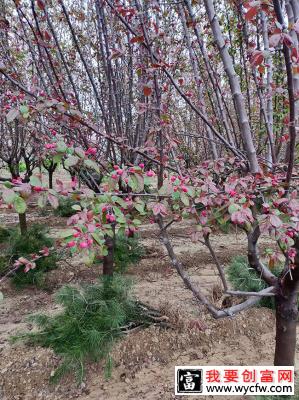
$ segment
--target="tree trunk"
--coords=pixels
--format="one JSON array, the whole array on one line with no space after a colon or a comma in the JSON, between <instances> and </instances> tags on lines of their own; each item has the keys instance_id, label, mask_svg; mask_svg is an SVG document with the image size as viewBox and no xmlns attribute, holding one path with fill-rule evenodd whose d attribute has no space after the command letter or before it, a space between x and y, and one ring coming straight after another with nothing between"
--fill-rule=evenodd
<instances>
[{"instance_id":1,"label":"tree trunk","mask_svg":"<svg viewBox=\"0 0 299 400\"><path fill-rule=\"evenodd\" d=\"M259 165L253 139L253 137L250 126L243 96L238 76L235 71L232 59L225 42L220 26L215 10L213 0L204 0L204 3L207 14L212 30L215 41L218 47L226 75L228 79L233 97L236 114L244 146L250 166L250 172L255 173L259 172Z\"/></svg>"},{"instance_id":2,"label":"tree trunk","mask_svg":"<svg viewBox=\"0 0 299 400\"><path fill-rule=\"evenodd\" d=\"M298 237L294 248L297 250L297 255L295 258L295 267L292 271L292 276L289 272L286 277L282 279L278 288L279 292L276 296L275 300L276 308L276 342L274 364L277 366L294 366L295 359L296 339L296 327L298 316L298 301L299 279L299 239Z\"/></svg>"},{"instance_id":3,"label":"tree trunk","mask_svg":"<svg viewBox=\"0 0 299 400\"><path fill-rule=\"evenodd\" d=\"M53 173L54 171L50 168L48 171L48 172L49 188L52 189L53 189Z\"/></svg>"},{"instance_id":4,"label":"tree trunk","mask_svg":"<svg viewBox=\"0 0 299 400\"><path fill-rule=\"evenodd\" d=\"M103 263L103 275L112 277L113 276L114 268L114 255L115 239L114 237L106 236L105 242L108 252L107 256L104 256Z\"/></svg>"},{"instance_id":5,"label":"tree trunk","mask_svg":"<svg viewBox=\"0 0 299 400\"><path fill-rule=\"evenodd\" d=\"M180 3L179 7L179 11L184 31L185 38L188 49L189 55L190 60L196 85L198 98L198 102L202 105L203 114L207 117L206 107L204 95L203 90L203 80L201 76L200 77L200 72L196 60L196 55L192 47L191 39L189 33L188 27L187 26L186 19L183 7ZM218 156L217 150L213 134L210 128L207 125L205 128L209 139L209 143L213 159L216 160Z\"/></svg>"},{"instance_id":6,"label":"tree trunk","mask_svg":"<svg viewBox=\"0 0 299 400\"><path fill-rule=\"evenodd\" d=\"M19 218L19 223L21 235L25 235L27 232L27 226L26 213L22 213L24 214L18 214Z\"/></svg>"},{"instance_id":7,"label":"tree trunk","mask_svg":"<svg viewBox=\"0 0 299 400\"><path fill-rule=\"evenodd\" d=\"M298 315L297 292L292 292L286 299L282 296L276 296L275 300L276 308L276 343L275 352L274 365L279 366L293 366L294 364L296 341L296 326Z\"/></svg>"}]
</instances>

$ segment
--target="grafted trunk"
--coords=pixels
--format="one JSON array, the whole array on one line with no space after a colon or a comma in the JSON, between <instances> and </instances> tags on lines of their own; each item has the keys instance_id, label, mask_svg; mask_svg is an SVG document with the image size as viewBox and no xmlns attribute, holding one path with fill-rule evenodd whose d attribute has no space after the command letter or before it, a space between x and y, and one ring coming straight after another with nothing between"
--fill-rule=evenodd
<instances>
[{"instance_id":1,"label":"grafted trunk","mask_svg":"<svg viewBox=\"0 0 299 400\"><path fill-rule=\"evenodd\" d=\"M278 289L278 293L275 298L276 310L276 343L274 364L278 366L293 366L295 361L296 339L296 328L298 316L298 301L299 279L299 238L296 239L295 248L297 252L295 259L295 266L291 273L288 273L285 278L281 279Z\"/></svg>"},{"instance_id":2,"label":"grafted trunk","mask_svg":"<svg viewBox=\"0 0 299 400\"><path fill-rule=\"evenodd\" d=\"M278 366L293 366L294 364L296 343L296 327L298 315L298 309L297 300L298 296L297 289L290 290L290 292L287 297L280 295L275 297L276 313L276 340L274 364Z\"/></svg>"},{"instance_id":3,"label":"grafted trunk","mask_svg":"<svg viewBox=\"0 0 299 400\"><path fill-rule=\"evenodd\" d=\"M106 248L107 246L108 253L105 257L104 255L103 264L103 275L112 277L114 272L114 253L115 241L114 237L106 236L105 242Z\"/></svg>"}]
</instances>

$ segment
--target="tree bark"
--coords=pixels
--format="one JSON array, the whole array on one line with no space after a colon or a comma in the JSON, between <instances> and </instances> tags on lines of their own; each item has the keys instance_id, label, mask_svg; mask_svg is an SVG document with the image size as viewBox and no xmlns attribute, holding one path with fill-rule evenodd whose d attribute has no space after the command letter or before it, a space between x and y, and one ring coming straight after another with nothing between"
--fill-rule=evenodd
<instances>
[{"instance_id":1,"label":"tree bark","mask_svg":"<svg viewBox=\"0 0 299 400\"><path fill-rule=\"evenodd\" d=\"M283 52L284 56L287 75L287 84L289 100L289 131L290 139L289 143L287 147L286 156L286 161L288 165L287 175L286 177L287 189L289 189L290 184L292 177L295 159L296 133L296 113L295 100L294 79L291 56L289 47L283 42ZM283 29L286 29L280 2L278 0L274 0L273 4L276 15L278 22L282 25Z\"/></svg>"},{"instance_id":2,"label":"tree bark","mask_svg":"<svg viewBox=\"0 0 299 400\"><path fill-rule=\"evenodd\" d=\"M25 235L27 232L27 226L26 213L22 213L24 214L18 214L19 220L19 224L21 235Z\"/></svg>"},{"instance_id":3,"label":"tree bark","mask_svg":"<svg viewBox=\"0 0 299 400\"><path fill-rule=\"evenodd\" d=\"M182 5L180 4L178 7L180 15L184 33L187 47L188 47L189 56L191 64L196 85L198 100L202 106L203 114L207 117L206 107L204 95L203 90L203 85L202 80L199 69L196 62L196 56L192 47L191 39L189 33L186 21L184 10ZM209 139L209 143L212 155L214 160L218 159L218 154L213 134L211 130L208 126L205 126L206 131Z\"/></svg>"},{"instance_id":4,"label":"tree bark","mask_svg":"<svg viewBox=\"0 0 299 400\"><path fill-rule=\"evenodd\" d=\"M243 95L241 91L240 82L233 65L232 59L230 55L223 36L215 10L213 0L204 0L205 7L212 30L215 41L219 50L224 67L225 72L228 78L231 90L233 96L236 113L244 146L247 156L250 168L250 172L255 173L259 172L259 166L255 147L253 141L253 137L250 126L246 109Z\"/></svg>"},{"instance_id":5,"label":"tree bark","mask_svg":"<svg viewBox=\"0 0 299 400\"><path fill-rule=\"evenodd\" d=\"M53 189L53 172L55 172L50 169L48 172L49 186L50 189Z\"/></svg>"},{"instance_id":6,"label":"tree bark","mask_svg":"<svg viewBox=\"0 0 299 400\"><path fill-rule=\"evenodd\" d=\"M285 277L280 280L278 287L278 292L275 298L276 310L276 342L274 364L277 366L293 366L295 361L296 339L296 326L299 313L298 308L299 272L299 236L296 240L294 248L296 249L297 253L295 260L295 266Z\"/></svg>"},{"instance_id":7,"label":"tree bark","mask_svg":"<svg viewBox=\"0 0 299 400\"><path fill-rule=\"evenodd\" d=\"M108 253L103 259L103 275L112 277L114 272L114 253L115 241L115 237L106 236L105 242L108 252Z\"/></svg>"}]
</instances>

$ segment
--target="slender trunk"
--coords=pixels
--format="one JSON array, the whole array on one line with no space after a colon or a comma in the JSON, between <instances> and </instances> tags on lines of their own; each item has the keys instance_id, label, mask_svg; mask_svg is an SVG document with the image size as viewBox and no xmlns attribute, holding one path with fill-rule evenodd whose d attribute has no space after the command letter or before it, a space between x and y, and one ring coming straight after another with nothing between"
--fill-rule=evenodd
<instances>
[{"instance_id":1,"label":"slender trunk","mask_svg":"<svg viewBox=\"0 0 299 400\"><path fill-rule=\"evenodd\" d=\"M296 132L296 114L295 99L294 80L290 50L284 42L283 47L283 51L286 69L287 75L287 83L289 102L289 130L290 140L289 145L286 152L286 161L288 165L287 175L286 177L287 189L289 189L290 182L291 182L294 164L295 158ZM285 28L284 20L280 2L277 0L275 0L273 4L274 4L274 8L278 22Z\"/></svg>"},{"instance_id":2,"label":"slender trunk","mask_svg":"<svg viewBox=\"0 0 299 400\"><path fill-rule=\"evenodd\" d=\"M19 220L19 224L21 235L25 235L27 232L27 226L26 213L22 213L24 214L18 214Z\"/></svg>"},{"instance_id":3,"label":"slender trunk","mask_svg":"<svg viewBox=\"0 0 299 400\"><path fill-rule=\"evenodd\" d=\"M239 79L234 68L233 63L224 39L214 7L213 0L204 0L204 2L208 17L212 30L214 38L218 47L225 71L229 81L231 90L233 96L236 113L244 146L247 156L250 168L250 172L254 173L259 172L259 166L255 147L253 141L253 137L250 126L243 96L240 85Z\"/></svg>"},{"instance_id":4,"label":"slender trunk","mask_svg":"<svg viewBox=\"0 0 299 400\"><path fill-rule=\"evenodd\" d=\"M285 6L288 18L288 23L290 27L293 27L298 18L298 10L299 12L298 0L295 3L290 0L286 0ZM292 48L295 48L298 52L299 48L299 37L293 28L290 31L290 35L293 40ZM294 102L295 112L295 125L298 129L298 123L299 101L298 96L295 96ZM296 95L299 91L299 79L298 74L293 74L293 79L294 91ZM291 150L291 146L290 141L287 145L286 157L286 161L288 161ZM296 142L298 144L298 138Z\"/></svg>"},{"instance_id":5,"label":"slender trunk","mask_svg":"<svg viewBox=\"0 0 299 400\"><path fill-rule=\"evenodd\" d=\"M49 188L52 189L53 189L53 172L55 172L51 169L49 169L48 172Z\"/></svg>"},{"instance_id":6,"label":"slender trunk","mask_svg":"<svg viewBox=\"0 0 299 400\"><path fill-rule=\"evenodd\" d=\"M272 92L273 76L273 62L271 54L269 50L268 21L266 14L263 11L261 14L262 27L264 46L265 51L270 53L267 60L268 69L267 67L267 73L266 94L267 98L266 105L266 122L265 120L268 136L268 140L266 157L268 166L270 169L275 162L276 164L276 158L274 142L273 123L274 125L273 112L273 96Z\"/></svg>"},{"instance_id":7,"label":"slender trunk","mask_svg":"<svg viewBox=\"0 0 299 400\"><path fill-rule=\"evenodd\" d=\"M206 107L205 100L203 92L203 85L199 70L196 61L196 56L192 47L191 41L186 21L184 10L182 5L180 3L179 7L179 11L184 32L186 43L188 48L189 56L195 80L196 85L199 104L203 105L202 106L203 114L207 117ZM214 137L212 132L208 126L205 127L209 139L209 143L214 161L218 158L218 155L216 145L214 141Z\"/></svg>"},{"instance_id":8,"label":"slender trunk","mask_svg":"<svg viewBox=\"0 0 299 400\"><path fill-rule=\"evenodd\" d=\"M106 236L105 243L108 253L105 257L104 255L103 264L103 275L112 277L114 272L114 258L115 238L114 237Z\"/></svg>"}]
</instances>

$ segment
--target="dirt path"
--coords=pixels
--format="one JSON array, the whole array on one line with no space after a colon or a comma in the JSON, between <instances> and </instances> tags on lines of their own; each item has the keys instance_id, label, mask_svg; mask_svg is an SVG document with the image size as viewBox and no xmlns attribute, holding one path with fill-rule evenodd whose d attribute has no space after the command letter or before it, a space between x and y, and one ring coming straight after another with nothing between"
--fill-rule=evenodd
<instances>
[{"instance_id":1,"label":"dirt path","mask_svg":"<svg viewBox=\"0 0 299 400\"><path fill-rule=\"evenodd\" d=\"M135 400L174 399L174 365L271 365L273 357L274 331L275 318L272 311L265 309L252 309L233 318L217 321L213 320L194 299L189 291L185 289L180 279L171 268L164 250L160 245L154 226L148 225L141 229L142 241L146 249L146 255L139 265L129 269L128 274L135 279L134 293L138 299L160 309L175 322L175 329L162 330L156 327L131 333L115 346L113 354L115 364L111 379L107 382L103 377L102 365L90 365L87 369L86 379L80 388L75 385L73 378L68 378L56 386L49 385L48 379L60 360L48 349L26 347L22 344L12 346L8 340L10 335L15 334L17 330L32 329L31 325L26 322L26 315L38 311L55 312L57 308L53 301L53 293L34 289L17 292L7 284L4 288L5 299L0 305L0 400L34 400L38 399L61 400L71 399L102 400ZM211 293L218 280L211 258L206 249L201 246L190 243L186 236L189 228L187 224L183 230L173 229L173 243L176 251L194 281L202 285L206 293ZM79 260L73 260L49 274L48 281L54 289L68 282L75 283L83 281L94 282L98 272L81 264ZM243 236L229 235L222 234L213 239L216 251L222 264L226 265L233 256L240 254L245 247ZM198 321L198 326L202 329L190 328L190 321Z\"/></svg>"}]
</instances>

